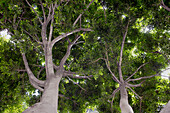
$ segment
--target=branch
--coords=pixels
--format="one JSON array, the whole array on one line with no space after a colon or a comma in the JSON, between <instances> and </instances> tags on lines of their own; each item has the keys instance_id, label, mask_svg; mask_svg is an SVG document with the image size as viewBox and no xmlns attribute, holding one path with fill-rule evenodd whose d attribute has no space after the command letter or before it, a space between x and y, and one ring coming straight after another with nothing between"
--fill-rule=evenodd
<instances>
[{"instance_id":1,"label":"branch","mask_svg":"<svg viewBox=\"0 0 170 113\"><path fill-rule=\"evenodd\" d=\"M105 55L106 53L106 58L108 59L104 59L107 67L109 71L113 77L113 80L119 83L120 85L121 83L120 82L112 71L111 71L109 62L107 50L106 51Z\"/></svg>"},{"instance_id":2,"label":"branch","mask_svg":"<svg viewBox=\"0 0 170 113\"><path fill-rule=\"evenodd\" d=\"M38 18L40 23L41 23L42 26L43 24L40 18L35 10L30 4L27 0L26 1L27 3L32 9Z\"/></svg>"},{"instance_id":3,"label":"branch","mask_svg":"<svg viewBox=\"0 0 170 113\"><path fill-rule=\"evenodd\" d=\"M68 99L66 100L71 100L72 101L76 104L77 104L76 101L73 100L68 97L64 96L66 95L58 94L59 97L62 97Z\"/></svg>"},{"instance_id":4,"label":"branch","mask_svg":"<svg viewBox=\"0 0 170 113\"><path fill-rule=\"evenodd\" d=\"M120 81L123 82L123 79L121 67L122 62L123 50L126 36L128 31L129 21L128 22L128 23L125 29L125 31L122 42L120 54L119 62L118 67L119 73Z\"/></svg>"},{"instance_id":5,"label":"branch","mask_svg":"<svg viewBox=\"0 0 170 113\"><path fill-rule=\"evenodd\" d=\"M53 29L54 16L55 12L55 8L57 7L57 3L55 1L54 7L52 3L52 8L51 21L50 29L49 38L49 44L51 41Z\"/></svg>"},{"instance_id":6,"label":"branch","mask_svg":"<svg viewBox=\"0 0 170 113\"><path fill-rule=\"evenodd\" d=\"M87 28L81 28L77 29L67 33L61 35L52 40L51 45L53 47L55 43L68 36L74 33L81 31L93 31L91 29Z\"/></svg>"},{"instance_id":7,"label":"branch","mask_svg":"<svg viewBox=\"0 0 170 113\"><path fill-rule=\"evenodd\" d=\"M141 83L133 85L128 83L127 84L126 82L127 86L132 87L140 87L145 81L145 80L141 82Z\"/></svg>"},{"instance_id":8,"label":"branch","mask_svg":"<svg viewBox=\"0 0 170 113\"><path fill-rule=\"evenodd\" d=\"M22 18L22 17L25 12L22 12L22 14L16 26L16 30L17 29L20 22Z\"/></svg>"},{"instance_id":9,"label":"branch","mask_svg":"<svg viewBox=\"0 0 170 113\"><path fill-rule=\"evenodd\" d=\"M100 60L104 60L105 62L105 59L103 58L98 58L98 59L88 64L90 64L95 63L99 61Z\"/></svg>"},{"instance_id":10,"label":"branch","mask_svg":"<svg viewBox=\"0 0 170 113\"><path fill-rule=\"evenodd\" d=\"M62 59L60 63L60 66L63 66L70 54L71 49L72 47L81 36L82 35L79 36L76 38L75 39L72 43L69 43L66 54L65 55ZM85 33L84 31L83 35Z\"/></svg>"},{"instance_id":11,"label":"branch","mask_svg":"<svg viewBox=\"0 0 170 113\"><path fill-rule=\"evenodd\" d=\"M43 12L44 19L46 22L46 18L44 8L42 2L42 0L40 0L41 7Z\"/></svg>"},{"instance_id":12,"label":"branch","mask_svg":"<svg viewBox=\"0 0 170 113\"><path fill-rule=\"evenodd\" d=\"M102 5L103 9L105 18L105 23L107 23L107 18L105 8L103 5L102 3Z\"/></svg>"},{"instance_id":13,"label":"branch","mask_svg":"<svg viewBox=\"0 0 170 113\"><path fill-rule=\"evenodd\" d=\"M113 110L113 102L115 95L120 89L120 87L118 87L118 88L114 90L111 96L112 96L111 107L111 112L114 113L112 112Z\"/></svg>"},{"instance_id":14,"label":"branch","mask_svg":"<svg viewBox=\"0 0 170 113\"><path fill-rule=\"evenodd\" d=\"M116 93L120 90L120 87L118 87L118 88L113 91L113 92L109 97L109 98L114 97Z\"/></svg>"},{"instance_id":15,"label":"branch","mask_svg":"<svg viewBox=\"0 0 170 113\"><path fill-rule=\"evenodd\" d=\"M132 87L128 87L138 98L142 99L142 97L141 97L132 89L130 88Z\"/></svg>"},{"instance_id":16,"label":"branch","mask_svg":"<svg viewBox=\"0 0 170 113\"><path fill-rule=\"evenodd\" d=\"M42 67L38 73L37 76L38 79L40 74L45 68L46 67Z\"/></svg>"},{"instance_id":17,"label":"branch","mask_svg":"<svg viewBox=\"0 0 170 113\"><path fill-rule=\"evenodd\" d=\"M35 39L34 36L33 36L27 31L23 29L23 31L27 34L34 40L39 44L42 45L43 43Z\"/></svg>"},{"instance_id":18,"label":"branch","mask_svg":"<svg viewBox=\"0 0 170 113\"><path fill-rule=\"evenodd\" d=\"M134 79L130 79L126 82L132 81L136 81L144 79L151 78L156 76L160 76L160 72L161 74L162 72L170 69L170 68L168 68L164 70L157 73L157 74L149 76L146 76Z\"/></svg>"},{"instance_id":19,"label":"branch","mask_svg":"<svg viewBox=\"0 0 170 113\"><path fill-rule=\"evenodd\" d=\"M43 87L45 83L45 82L36 78L32 72L28 64L26 57L24 53L22 53L22 55L25 67L28 74L30 80L32 81L32 79L34 83L35 81L38 85Z\"/></svg>"},{"instance_id":20,"label":"branch","mask_svg":"<svg viewBox=\"0 0 170 113\"><path fill-rule=\"evenodd\" d=\"M165 5L163 1L164 0L161 0L161 1L160 5L165 9L168 11L170 11L170 8Z\"/></svg>"},{"instance_id":21,"label":"branch","mask_svg":"<svg viewBox=\"0 0 170 113\"><path fill-rule=\"evenodd\" d=\"M87 91L85 89L81 87L78 83L74 82L73 80L68 77L67 78L75 84L79 86L82 90Z\"/></svg>"},{"instance_id":22,"label":"branch","mask_svg":"<svg viewBox=\"0 0 170 113\"><path fill-rule=\"evenodd\" d=\"M38 86L39 85L35 83L35 82L30 79L30 82L33 87L41 91L42 93L44 90L44 89Z\"/></svg>"},{"instance_id":23,"label":"branch","mask_svg":"<svg viewBox=\"0 0 170 113\"><path fill-rule=\"evenodd\" d=\"M127 81L137 73L139 69L146 65L147 64L149 64L147 63L149 62L145 63L140 66L133 74L126 79L126 81Z\"/></svg>"},{"instance_id":24,"label":"branch","mask_svg":"<svg viewBox=\"0 0 170 113\"><path fill-rule=\"evenodd\" d=\"M93 75L85 76L81 76L80 77L77 73L68 71L64 71L64 76L62 77L67 77L68 76L72 78L81 79L91 79L89 78L93 77ZM76 76L77 74L78 76Z\"/></svg>"},{"instance_id":25,"label":"branch","mask_svg":"<svg viewBox=\"0 0 170 113\"><path fill-rule=\"evenodd\" d=\"M83 14L89 7L93 2L95 0L92 0L88 5L86 9L80 14L73 24L73 28L74 27Z\"/></svg>"}]
</instances>

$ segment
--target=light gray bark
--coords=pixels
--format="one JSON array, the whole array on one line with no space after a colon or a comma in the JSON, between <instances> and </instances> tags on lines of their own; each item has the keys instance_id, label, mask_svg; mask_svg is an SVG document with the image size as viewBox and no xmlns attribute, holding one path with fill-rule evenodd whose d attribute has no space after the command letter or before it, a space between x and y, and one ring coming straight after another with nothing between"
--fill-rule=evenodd
<instances>
[{"instance_id":1,"label":"light gray bark","mask_svg":"<svg viewBox=\"0 0 170 113\"><path fill-rule=\"evenodd\" d=\"M160 113L170 113L170 99L169 101L166 105L161 111Z\"/></svg>"},{"instance_id":2,"label":"light gray bark","mask_svg":"<svg viewBox=\"0 0 170 113\"><path fill-rule=\"evenodd\" d=\"M58 99L59 84L61 77L49 77L46 82L45 85L44 91L42 97L41 101L38 103L37 103L23 112L24 113L57 113Z\"/></svg>"},{"instance_id":3,"label":"light gray bark","mask_svg":"<svg viewBox=\"0 0 170 113\"><path fill-rule=\"evenodd\" d=\"M120 86L120 103L121 113L134 113L132 107L129 105L128 100L128 96L127 91L125 87L125 85L121 85L123 86Z\"/></svg>"}]
</instances>

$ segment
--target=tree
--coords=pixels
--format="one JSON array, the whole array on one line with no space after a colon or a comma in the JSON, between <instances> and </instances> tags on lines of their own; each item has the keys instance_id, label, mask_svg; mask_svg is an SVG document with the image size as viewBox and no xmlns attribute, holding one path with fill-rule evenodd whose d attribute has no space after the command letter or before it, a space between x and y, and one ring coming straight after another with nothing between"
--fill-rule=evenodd
<instances>
[{"instance_id":1,"label":"tree","mask_svg":"<svg viewBox=\"0 0 170 113\"><path fill-rule=\"evenodd\" d=\"M150 0L148 4L146 1L113 1L107 0L103 2L103 7L106 7L100 9L94 18L94 26L93 26L95 33L91 34L89 41L86 42L87 47L91 46L91 49L87 51L86 62L90 60L87 59L97 59L91 63L97 63L93 65L99 68L99 70L109 69L99 75L108 76L108 73L110 73L113 80L119 84L119 87L115 88L112 92L111 101L109 97L107 98L111 105L111 112L116 112L113 109L113 102L115 94L120 90L120 107L122 113L132 113L134 112L132 108L129 104L128 94L127 89L133 92L137 97L137 98L142 99L133 89L142 85L144 81L138 82L140 80L151 78L155 76L160 76L161 71L160 70L161 68L165 68L169 61L167 55L170 53L167 51L168 41L168 34L166 31L168 28L168 23L167 19L168 11L159 8L159 2L151 1ZM144 31L144 27L148 28L148 31ZM93 43L90 46L90 42L95 42L95 46ZM108 95L107 92L104 96ZM105 15L103 17L103 11ZM91 55L88 54L91 53ZM105 65L102 64L105 63ZM103 67L100 66L103 65Z\"/></svg>"},{"instance_id":2,"label":"tree","mask_svg":"<svg viewBox=\"0 0 170 113\"><path fill-rule=\"evenodd\" d=\"M67 60L70 55L71 50L78 40L82 36L88 31L92 31L86 23L87 17L82 16L88 9L94 0L90 1L68 1L70 0L54 1L49 0L43 1L32 0L34 1L13 1L7 0L9 1L1 1L1 7L3 4L1 15L2 15L1 20L1 25L2 25L1 29L8 29L8 30L12 36L13 40L17 47L19 47L21 52L25 68L28 75L31 85L43 92L41 99L41 101L30 108L24 111L24 113L37 112L37 113L41 112L41 113L45 112L56 113L58 105L58 98L59 84L62 77L66 77L82 79L87 79L93 76L81 76L81 72L78 76L72 76L76 74L75 72L71 72L66 65ZM29 65L32 61L39 65L40 71L35 70L33 72ZM45 76L42 76L39 80L38 77L41 72L42 73L44 68L45 68ZM53 55L53 51L58 49L59 53ZM42 65L45 60L45 67L43 67ZM37 77L33 73L38 72ZM33 58L28 61L27 58ZM80 32L78 35L73 35L77 33ZM67 50L62 51L67 47ZM63 43L62 47L59 45ZM59 46L54 45L57 43ZM31 50L34 54L30 53ZM78 26L78 21L80 22Z\"/></svg>"},{"instance_id":3,"label":"tree","mask_svg":"<svg viewBox=\"0 0 170 113\"><path fill-rule=\"evenodd\" d=\"M102 103L101 110L109 112L119 112L119 109L113 108L119 104L116 100L113 104L114 94L120 90L120 101L122 113L126 108L133 112L133 111L129 103L127 89L128 88L137 95L132 88L140 85L144 82L137 82L139 80L159 75L160 71L157 71L161 68L163 68L167 65L168 53L167 47L168 45L168 32L166 32L169 22L166 16L169 13L164 9L159 9L160 2L155 0L147 2L145 1L115 1L109 0L96 2L92 1L74 1L64 0L51 2L51 0L39 1L35 0L27 1L20 1L2 0L0 3L1 7L0 18L1 29L8 29L16 46L20 48L25 67L29 77L30 83L36 88L43 92L41 101L24 112L36 111L37 112L49 112L53 113L57 112L58 100L58 96L71 100L73 99L62 94L58 94L59 88L59 83L70 81L74 82L64 85L60 85L64 89L59 92L73 95L70 90L79 91L80 93L85 90L79 83L82 82L88 83L88 90L92 90L97 89L95 93L85 94L89 96L82 98L88 100L91 95L98 95L95 97L105 96L105 99L101 98L97 100L98 105ZM151 30L158 32L151 33L147 32L145 34L143 28L147 26ZM111 104L111 110L104 107L105 103L104 99ZM81 47L74 47L78 44L81 44L82 40L86 42L86 45L82 44ZM72 71L83 72L90 76L79 76L83 73L76 73ZM74 83L82 90L77 90L72 87ZM75 82L75 78L88 80L82 81ZM110 91L112 94L107 99L106 95L110 95ZM64 111L65 110L62 105L60 109ZM97 61L89 63L92 59ZM116 82L114 82L107 78L111 78ZM93 78L89 82L90 77L95 77ZM93 32L89 27L93 27ZM87 31L92 31L89 35ZM36 78L34 73L38 73ZM146 77L143 75L153 75ZM78 97L73 97L80 101ZM119 97L114 99L119 101ZM77 52L81 50L81 54ZM136 53L136 57L132 55ZM112 77L108 77L111 73ZM75 107L70 106L75 110ZM72 105L77 103L73 102ZM72 55L70 53L72 49ZM80 39L81 35L83 38Z\"/></svg>"}]
</instances>

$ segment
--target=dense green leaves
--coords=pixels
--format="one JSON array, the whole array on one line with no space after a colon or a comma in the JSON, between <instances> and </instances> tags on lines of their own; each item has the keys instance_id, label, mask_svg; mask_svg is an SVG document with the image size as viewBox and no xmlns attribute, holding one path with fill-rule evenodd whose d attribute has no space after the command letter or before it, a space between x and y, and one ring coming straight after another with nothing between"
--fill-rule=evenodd
<instances>
[{"instance_id":1,"label":"dense green leaves","mask_svg":"<svg viewBox=\"0 0 170 113\"><path fill-rule=\"evenodd\" d=\"M126 25L130 20L127 36L123 53L122 69L124 78L128 78L140 66L144 63L148 63L137 72L133 78L152 75L155 74L168 65L169 59L169 17L168 19L169 12L159 6L159 0L127 0L95 0L87 10L88 4L92 1L86 0L71 1L57 2L58 4L54 17L55 21L53 24L54 27L52 39L64 33L69 32L77 28L87 28L91 27L93 31L89 33L78 32L78 34L74 34L59 41L53 48L53 62L57 65L59 65L60 61L66 53L69 42L74 40L74 38L80 35L82 36L72 49L71 54L64 65L66 70L67 70L79 73L73 76L84 75L93 75L93 77L86 80L73 79L66 77L61 79L59 92L60 96L59 101L59 109L61 113L69 111L74 113L85 112L87 108L97 108L100 113L111 113L111 104L112 98L110 98L113 91L117 88L117 84L113 81L112 76L107 68L104 59L108 58L111 69L118 78L118 63L120 55L121 44ZM1 92L1 111L10 112L6 109L9 109L13 112L21 112L23 109L21 103L32 105L40 100L38 96L23 96L29 92L33 92L33 88L29 84L28 78L25 72L16 71L24 69L23 62L21 58L20 52L25 52L27 56L30 67L33 71L33 73L39 73L36 77L44 81L45 77L44 61L45 62L43 47L40 42L42 41L41 32L41 28L42 26L38 19L42 21L45 19L41 7L38 0L29 0L29 2L33 7L37 14L29 7L25 0L16 1L10 0L1 0L0 3L0 30L7 29L12 36L11 41L7 42L1 39L0 42L0 72L1 76L0 81L2 85L0 86ZM142 104L142 112L158 112L162 104L166 103L170 98L168 95L169 91L168 82L158 77L145 81L141 88L133 88L139 95L143 97ZM129 90L129 102L133 107L135 112L139 112L140 108L140 100L135 97L133 93ZM115 97L113 103L113 112L118 113L120 112L119 103L119 92ZM44 12L49 13L48 7L52 0L43 0ZM80 14L82 14L81 19L74 25L73 25ZM50 26L47 26L47 31L50 32ZM132 82L132 84L139 83L142 81ZM164 0L165 4L169 4L167 0ZM49 33L46 33L48 38Z\"/></svg>"}]
</instances>

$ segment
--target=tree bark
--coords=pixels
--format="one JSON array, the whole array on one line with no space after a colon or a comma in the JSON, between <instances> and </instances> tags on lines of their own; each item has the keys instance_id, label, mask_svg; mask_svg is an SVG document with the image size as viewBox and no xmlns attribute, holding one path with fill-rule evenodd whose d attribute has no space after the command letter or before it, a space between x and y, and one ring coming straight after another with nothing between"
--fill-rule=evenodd
<instances>
[{"instance_id":1,"label":"tree bark","mask_svg":"<svg viewBox=\"0 0 170 113\"><path fill-rule=\"evenodd\" d=\"M127 91L125 87L125 85L121 85L120 88L120 103L121 113L134 113L132 107L129 105L128 100L128 96Z\"/></svg>"},{"instance_id":2,"label":"tree bark","mask_svg":"<svg viewBox=\"0 0 170 113\"><path fill-rule=\"evenodd\" d=\"M49 77L46 81L44 91L40 102L25 110L23 113L57 113L58 103L58 98L59 84L61 79L62 78L58 76L56 77Z\"/></svg>"}]
</instances>

